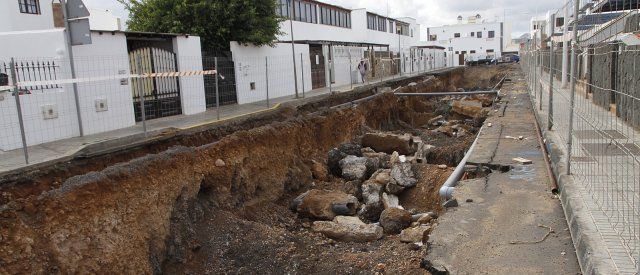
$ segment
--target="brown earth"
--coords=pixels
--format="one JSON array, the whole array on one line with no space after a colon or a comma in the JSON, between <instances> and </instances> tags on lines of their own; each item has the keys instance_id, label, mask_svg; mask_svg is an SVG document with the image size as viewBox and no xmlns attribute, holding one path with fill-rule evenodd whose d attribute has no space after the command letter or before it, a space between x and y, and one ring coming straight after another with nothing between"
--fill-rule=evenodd
<instances>
[{"instance_id":1,"label":"brown earth","mask_svg":"<svg viewBox=\"0 0 640 275\"><path fill-rule=\"evenodd\" d=\"M427 130L412 129L417 117L435 117L436 103L417 98L401 99L387 93L354 108L326 109L331 106L369 95L373 91L360 91L353 94L327 98L188 134L180 133L117 152L72 161L4 177L0 182L0 273L217 273L357 273L424 273L419 264L426 251L399 242L394 235L368 244L338 243L309 231L309 221L299 219L287 209L289 202L297 195L314 187L311 159L326 164L326 152L341 143L353 141L370 129L418 133L429 144L449 144L454 152L444 149L440 157L453 161L468 147L468 138L453 143L447 136L438 136ZM401 201L420 210L437 210L436 194L445 172L436 177L421 172L419 187ZM414 79L423 90L446 90L460 80L461 70L455 70L437 77ZM344 181L333 179L328 183L318 183L337 189L344 188ZM217 159L225 161L225 166L215 166ZM426 198L430 199L428 203L418 203Z\"/></svg>"}]
</instances>

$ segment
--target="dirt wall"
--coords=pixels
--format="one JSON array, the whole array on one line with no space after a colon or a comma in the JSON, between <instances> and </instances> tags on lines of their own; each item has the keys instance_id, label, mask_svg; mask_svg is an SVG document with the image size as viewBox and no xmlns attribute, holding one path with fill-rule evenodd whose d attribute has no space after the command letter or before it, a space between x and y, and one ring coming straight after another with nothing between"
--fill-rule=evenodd
<instances>
[{"instance_id":1,"label":"dirt wall","mask_svg":"<svg viewBox=\"0 0 640 275\"><path fill-rule=\"evenodd\" d=\"M0 215L0 273L161 273L165 262L187 262L191 254L201 246L194 236L194 225L199 222L207 208L238 209L281 199L286 193L299 189L301 185L311 181L310 160L325 162L328 150L359 135L365 127L378 128L390 123L390 118L413 106L420 106L415 99L399 99L389 93L355 107L294 115L282 121L275 121L259 127L236 131L220 138L214 142L196 147L179 146L160 153L141 157L97 171L71 177L58 182L46 181L46 174L41 176L39 181L10 184L11 188L1 188L2 202ZM448 89L455 83L451 79L462 79L455 74L418 84L425 89Z\"/></svg>"}]
</instances>

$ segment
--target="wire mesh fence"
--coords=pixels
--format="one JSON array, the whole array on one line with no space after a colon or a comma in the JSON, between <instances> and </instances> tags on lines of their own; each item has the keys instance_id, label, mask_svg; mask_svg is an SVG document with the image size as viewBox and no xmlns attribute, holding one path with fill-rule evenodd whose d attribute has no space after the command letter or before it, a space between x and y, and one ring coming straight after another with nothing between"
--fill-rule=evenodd
<instances>
[{"instance_id":1,"label":"wire mesh fence","mask_svg":"<svg viewBox=\"0 0 640 275\"><path fill-rule=\"evenodd\" d=\"M544 35L535 37L521 49L522 65L529 87L530 94L538 113L541 124L560 140L559 146L567 153L567 164L568 172L580 186L583 196L595 223L607 246L606 249L621 274L637 274L640 270L640 97L637 87L640 81L640 58L638 46L628 46L616 40L617 34L638 31L638 14L635 6L602 6L598 3L585 6L579 5L579 1L573 1L556 12L556 16L570 14L568 32L563 33L563 27L555 29L557 33L545 39ZM604 36L602 30L619 23L622 19L626 22L623 29L611 29ZM570 49L569 54L563 53L565 44ZM578 15L576 20L572 14ZM563 75L568 77L563 81Z\"/></svg>"},{"instance_id":2,"label":"wire mesh fence","mask_svg":"<svg viewBox=\"0 0 640 275\"><path fill-rule=\"evenodd\" d=\"M368 54L364 48L334 46L328 54L324 47L314 53L313 49L291 55L249 56L233 56L229 53L209 54L205 53L201 56L180 56L159 48L141 47L120 56L81 56L74 59L76 78L71 78L71 67L68 61L59 57L35 57L0 60L0 153L3 157L0 163L0 172L22 167L26 164L51 160L90 144L131 136L141 138L171 128L184 128L269 109L280 103L308 96L349 90L357 86L430 71L446 67L444 53L434 49L400 55L377 49ZM358 69L361 63L366 64L363 70Z\"/></svg>"}]
</instances>

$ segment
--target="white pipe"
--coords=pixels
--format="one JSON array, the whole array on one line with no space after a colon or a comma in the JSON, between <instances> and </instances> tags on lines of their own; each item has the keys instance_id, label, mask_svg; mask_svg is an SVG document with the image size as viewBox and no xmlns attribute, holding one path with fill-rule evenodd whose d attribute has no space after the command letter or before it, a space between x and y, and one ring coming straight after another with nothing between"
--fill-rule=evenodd
<instances>
[{"instance_id":1,"label":"white pipe","mask_svg":"<svg viewBox=\"0 0 640 275\"><path fill-rule=\"evenodd\" d=\"M452 199L454 191L461 177L463 176L466 164L477 144L481 133L484 127L484 125L480 130L474 142L467 152L462 160L451 175L439 190L439 195L445 200Z\"/></svg>"}]
</instances>

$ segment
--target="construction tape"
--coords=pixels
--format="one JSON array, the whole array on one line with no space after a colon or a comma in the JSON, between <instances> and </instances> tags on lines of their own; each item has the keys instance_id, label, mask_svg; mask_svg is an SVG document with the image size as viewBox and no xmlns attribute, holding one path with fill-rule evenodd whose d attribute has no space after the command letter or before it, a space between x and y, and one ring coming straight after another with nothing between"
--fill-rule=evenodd
<instances>
[{"instance_id":1,"label":"construction tape","mask_svg":"<svg viewBox=\"0 0 640 275\"><path fill-rule=\"evenodd\" d=\"M70 79L52 80L32 81L18 82L17 87L41 86L70 84L88 82L94 82L110 80L116 80L130 78L146 78L169 77L199 76L204 75L215 75L217 70L208 70L204 71L193 71L171 72L156 73L134 74L127 74L99 77L91 77ZM13 86L0 86L0 91L13 90Z\"/></svg>"}]
</instances>

